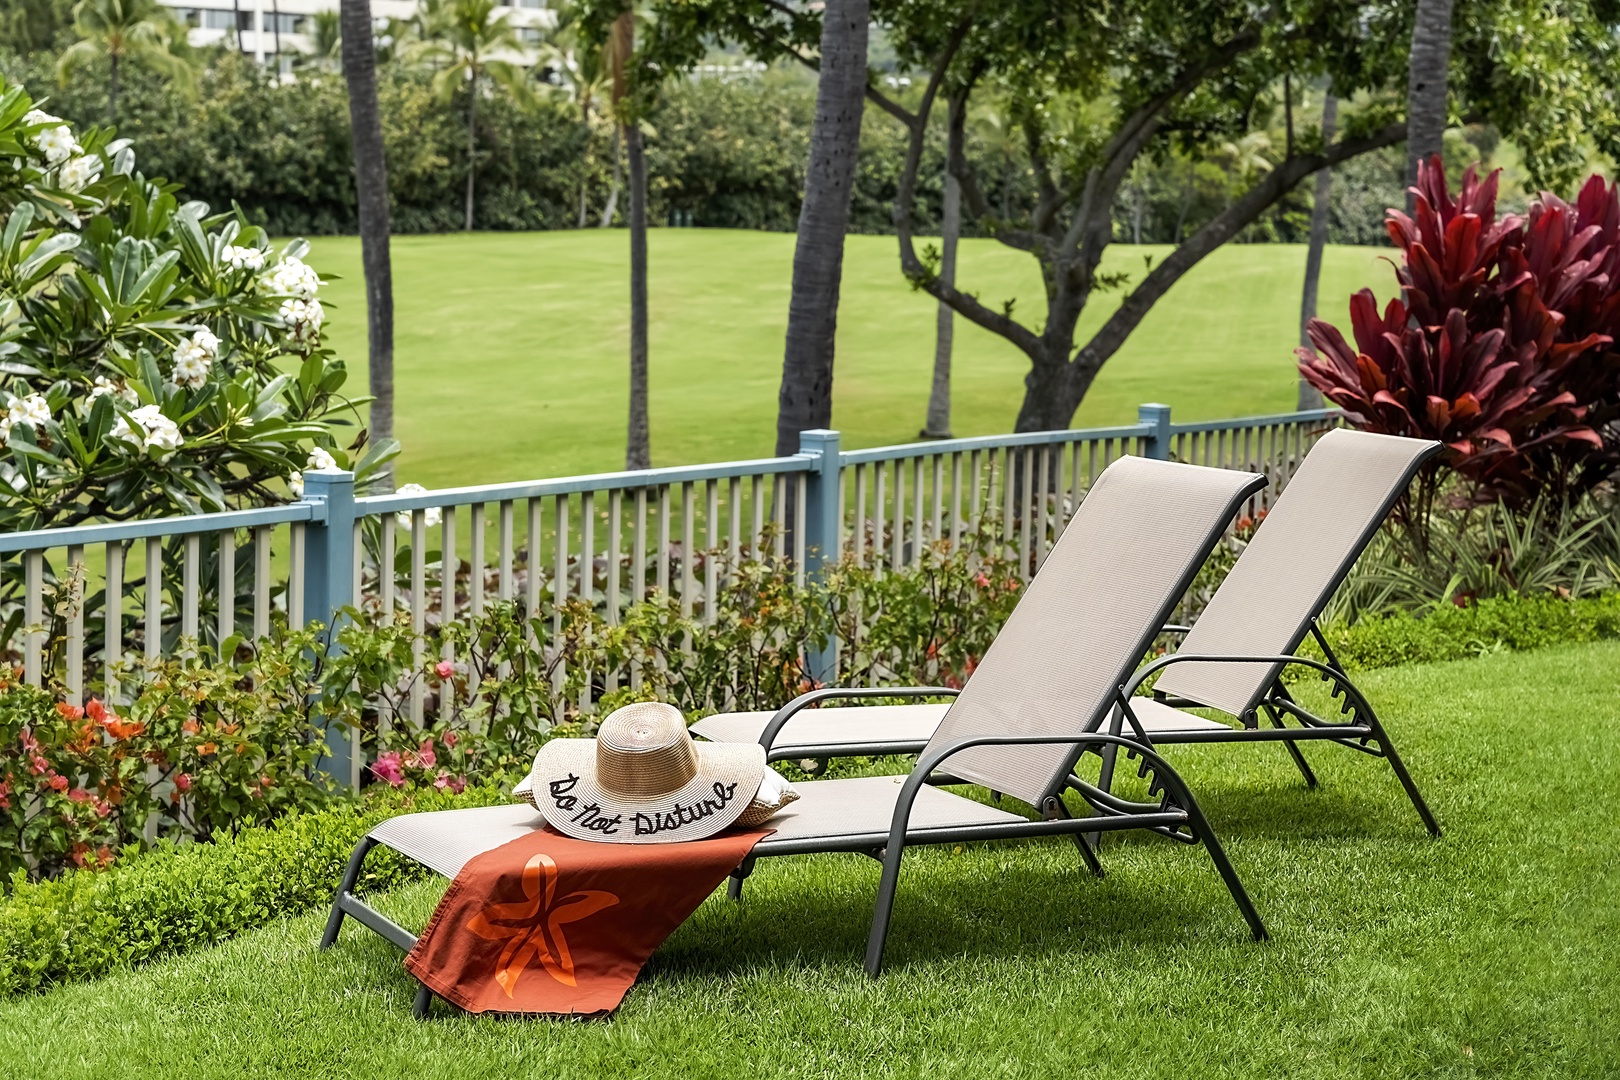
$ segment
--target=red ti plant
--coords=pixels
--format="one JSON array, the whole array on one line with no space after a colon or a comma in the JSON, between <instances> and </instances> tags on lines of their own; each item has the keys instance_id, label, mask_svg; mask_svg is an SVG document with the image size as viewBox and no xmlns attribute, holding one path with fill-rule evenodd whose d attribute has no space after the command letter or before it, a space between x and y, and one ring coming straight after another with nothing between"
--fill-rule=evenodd
<instances>
[{"instance_id":1,"label":"red ti plant","mask_svg":"<svg viewBox=\"0 0 1620 1080\"><path fill-rule=\"evenodd\" d=\"M1546 491L1562 495L1597 482L1613 470L1616 439L1610 423L1620 414L1620 356L1612 347L1620 332L1620 195L1597 175L1587 182L1574 206L1544 192L1524 216L1496 217L1498 171L1481 181L1470 166L1453 201L1437 156L1420 166L1413 217L1390 209L1387 230L1404 257L1396 272L1402 291L1379 315L1372 291L1360 290L1350 301L1353 349L1337 328L1317 318L1307 326L1314 349L1299 349L1301 373L1361 429L1442 441L1447 449L1421 477L1415 497L1400 510L1420 539L1444 468L1461 475L1474 499L1523 507Z\"/></svg>"}]
</instances>

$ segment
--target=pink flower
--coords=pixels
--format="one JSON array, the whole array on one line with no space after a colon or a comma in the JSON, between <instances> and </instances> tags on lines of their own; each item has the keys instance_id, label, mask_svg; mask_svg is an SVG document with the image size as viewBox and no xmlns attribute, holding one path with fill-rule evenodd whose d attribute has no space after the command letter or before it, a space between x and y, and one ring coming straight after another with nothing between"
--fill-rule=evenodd
<instances>
[{"instance_id":1,"label":"pink flower","mask_svg":"<svg viewBox=\"0 0 1620 1080\"><path fill-rule=\"evenodd\" d=\"M441 771L434 781L433 786L440 791L447 790L458 795L464 791L466 784L465 778L451 776Z\"/></svg>"},{"instance_id":2,"label":"pink flower","mask_svg":"<svg viewBox=\"0 0 1620 1080\"><path fill-rule=\"evenodd\" d=\"M447 749L454 748L459 741L459 736L455 731L450 731L442 734L442 742Z\"/></svg>"},{"instance_id":3,"label":"pink flower","mask_svg":"<svg viewBox=\"0 0 1620 1080\"><path fill-rule=\"evenodd\" d=\"M181 794L189 791L192 785L192 780L187 773L182 772L177 775L174 780L175 787Z\"/></svg>"},{"instance_id":4,"label":"pink flower","mask_svg":"<svg viewBox=\"0 0 1620 1080\"><path fill-rule=\"evenodd\" d=\"M59 774L54 774L49 777L48 782L49 786L54 790L58 792L66 791L69 787L69 782L66 777Z\"/></svg>"},{"instance_id":5,"label":"pink flower","mask_svg":"<svg viewBox=\"0 0 1620 1080\"><path fill-rule=\"evenodd\" d=\"M422 742L417 755L417 761L422 768L433 768L436 763L436 757L433 738L430 736Z\"/></svg>"},{"instance_id":6,"label":"pink flower","mask_svg":"<svg viewBox=\"0 0 1620 1080\"><path fill-rule=\"evenodd\" d=\"M405 784L405 779L402 758L400 753L396 751L391 751L380 755L371 766L371 770L377 778L395 788L402 788Z\"/></svg>"},{"instance_id":7,"label":"pink flower","mask_svg":"<svg viewBox=\"0 0 1620 1080\"><path fill-rule=\"evenodd\" d=\"M111 804L105 800L97 800L94 808L97 815L100 819L105 819L110 815L112 808Z\"/></svg>"},{"instance_id":8,"label":"pink flower","mask_svg":"<svg viewBox=\"0 0 1620 1080\"><path fill-rule=\"evenodd\" d=\"M442 660L436 664L435 670L441 679L448 679L453 675L454 669L452 663L446 660Z\"/></svg>"},{"instance_id":9,"label":"pink flower","mask_svg":"<svg viewBox=\"0 0 1620 1080\"><path fill-rule=\"evenodd\" d=\"M86 803L92 800L90 792L82 788L75 788L68 793L68 798L72 801L80 803Z\"/></svg>"}]
</instances>

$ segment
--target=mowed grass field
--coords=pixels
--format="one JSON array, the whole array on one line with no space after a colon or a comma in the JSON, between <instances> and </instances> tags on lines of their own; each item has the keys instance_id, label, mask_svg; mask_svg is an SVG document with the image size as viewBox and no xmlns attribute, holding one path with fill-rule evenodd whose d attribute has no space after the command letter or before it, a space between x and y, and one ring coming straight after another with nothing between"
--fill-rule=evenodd
<instances>
[{"instance_id":1,"label":"mowed grass field","mask_svg":"<svg viewBox=\"0 0 1620 1080\"><path fill-rule=\"evenodd\" d=\"M398 479L434 487L565 475L622 468L628 392L628 237L624 230L397 237L393 240L396 310L396 428L405 448ZM650 233L650 364L652 453L657 466L770 455L790 288L793 235L724 230L656 229ZM1100 377L1075 420L1082 426L1128 421L1141 401L1167 401L1180 419L1202 419L1290 410L1295 402L1294 348L1305 252L1299 245L1231 245L1204 261L1163 300ZM935 303L902 280L893 237L854 236L848 242L838 336L833 422L852 447L914 440L924 418L934 349ZM954 368L954 433L966 436L1010 431L1021 399L1027 360L1005 341L958 318ZM324 273L342 276L326 287L329 339L351 365L355 393L365 392L364 302L357 238L315 238L310 261ZM1025 321L1036 320L1045 303L1034 259L985 239L964 241L958 281L996 307L1010 298ZM1377 248L1329 248L1321 290L1323 315L1343 320L1349 292L1369 284L1384 298L1395 288L1391 267ZM1162 258L1168 248L1115 245L1103 268L1143 276L1145 255ZM1117 293L1101 297L1087 313L1081 329L1095 328L1119 300Z\"/></svg>"}]
</instances>

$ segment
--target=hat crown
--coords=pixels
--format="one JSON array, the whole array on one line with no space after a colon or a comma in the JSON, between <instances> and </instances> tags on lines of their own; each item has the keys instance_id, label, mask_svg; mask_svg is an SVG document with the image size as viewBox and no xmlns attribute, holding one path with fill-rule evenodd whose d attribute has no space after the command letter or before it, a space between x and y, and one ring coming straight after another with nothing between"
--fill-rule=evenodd
<instances>
[{"instance_id":1,"label":"hat crown","mask_svg":"<svg viewBox=\"0 0 1620 1080\"><path fill-rule=\"evenodd\" d=\"M597 781L603 789L622 796L651 797L678 790L691 781L698 771L698 757L684 718L679 710L665 703L643 702L625 706L603 720L596 739Z\"/></svg>"}]
</instances>

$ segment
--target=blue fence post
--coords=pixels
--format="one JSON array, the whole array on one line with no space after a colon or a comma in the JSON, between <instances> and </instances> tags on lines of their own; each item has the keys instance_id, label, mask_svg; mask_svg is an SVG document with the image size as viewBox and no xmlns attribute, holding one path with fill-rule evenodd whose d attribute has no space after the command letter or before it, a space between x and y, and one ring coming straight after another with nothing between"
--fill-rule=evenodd
<instances>
[{"instance_id":1,"label":"blue fence post","mask_svg":"<svg viewBox=\"0 0 1620 1080\"><path fill-rule=\"evenodd\" d=\"M1146 457L1161 460L1169 460L1171 448L1171 410L1169 405L1155 403L1139 404L1138 413L1138 423L1148 426L1151 430L1144 440L1144 452Z\"/></svg>"},{"instance_id":2,"label":"blue fence post","mask_svg":"<svg viewBox=\"0 0 1620 1080\"><path fill-rule=\"evenodd\" d=\"M342 471L308 471L303 474L305 502L320 504L320 509L305 529L304 610L306 619L322 621L329 629L329 651L336 651L335 627L342 609L353 604L353 586L355 502L353 472ZM328 756L322 759L321 769L353 788L358 788L361 762L356 744L359 734L328 729L326 736Z\"/></svg>"},{"instance_id":3,"label":"blue fence post","mask_svg":"<svg viewBox=\"0 0 1620 1080\"><path fill-rule=\"evenodd\" d=\"M813 428L800 433L799 453L817 456L816 461L807 475L806 519L800 526L805 529L806 575L808 580L819 581L825 564L837 561L840 556L838 490L841 465L839 431ZM821 683L830 683L837 677L837 648L835 639L830 639L824 647L808 649L806 657L811 678Z\"/></svg>"}]
</instances>

